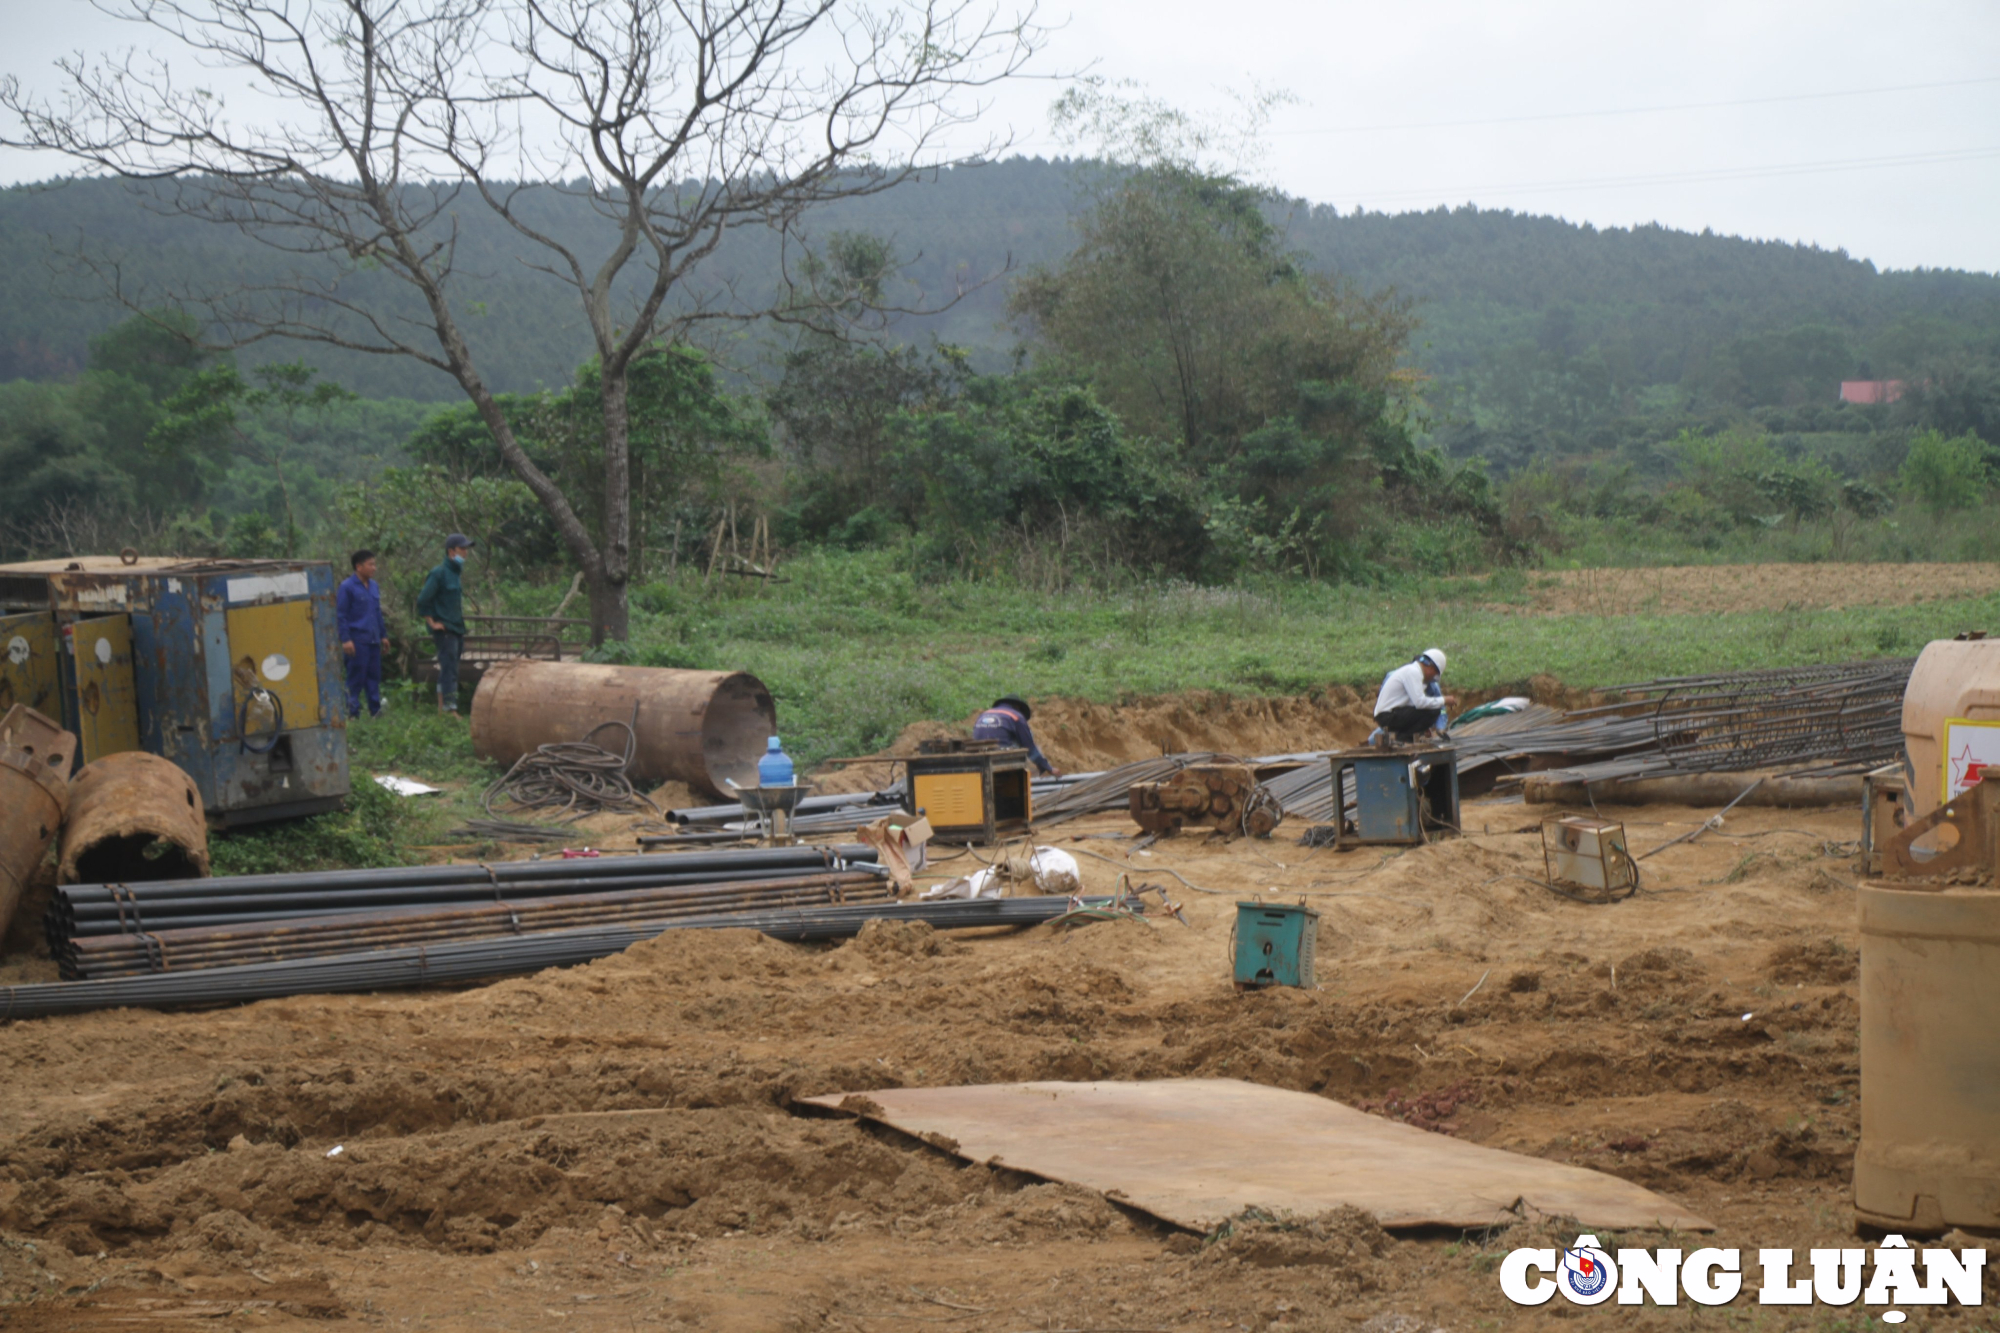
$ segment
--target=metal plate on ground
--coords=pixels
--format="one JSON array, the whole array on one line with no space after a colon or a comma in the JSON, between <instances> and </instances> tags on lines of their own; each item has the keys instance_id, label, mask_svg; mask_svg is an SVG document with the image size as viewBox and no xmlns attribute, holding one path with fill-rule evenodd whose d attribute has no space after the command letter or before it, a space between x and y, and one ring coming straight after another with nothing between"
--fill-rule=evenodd
<instances>
[{"instance_id":1,"label":"metal plate on ground","mask_svg":"<svg viewBox=\"0 0 2000 1333\"><path fill-rule=\"evenodd\" d=\"M969 1159L1089 1188L1180 1227L1204 1233L1249 1205L1306 1216L1348 1204L1371 1212L1384 1227L1481 1227L1538 1214L1574 1218L1587 1228L1713 1230L1711 1223L1661 1195L1603 1173L1480 1146L1370 1115L1322 1097L1224 1079L1179 1079L1142 1082L1044 1082L957 1087L889 1089L803 1099L812 1105L854 1113L917 1136Z\"/></svg>"}]
</instances>

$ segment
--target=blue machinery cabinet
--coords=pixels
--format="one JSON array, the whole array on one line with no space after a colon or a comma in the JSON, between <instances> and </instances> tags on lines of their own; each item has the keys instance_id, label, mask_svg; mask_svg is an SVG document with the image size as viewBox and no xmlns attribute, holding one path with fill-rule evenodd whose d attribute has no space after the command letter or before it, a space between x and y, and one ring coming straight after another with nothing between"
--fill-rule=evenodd
<instances>
[{"instance_id":1,"label":"blue machinery cabinet","mask_svg":"<svg viewBox=\"0 0 2000 1333\"><path fill-rule=\"evenodd\" d=\"M169 758L193 777L211 822L225 826L312 814L338 807L349 790L343 691L344 671L334 620L332 566L322 562L85 558L0 566L0 713L13 702L28 703L79 735L79 763L121 751L142 749Z\"/></svg>"},{"instance_id":2,"label":"blue machinery cabinet","mask_svg":"<svg viewBox=\"0 0 2000 1333\"><path fill-rule=\"evenodd\" d=\"M1339 797L1337 848L1365 845L1419 845L1442 833L1458 831L1460 820L1455 750L1448 745L1409 749L1355 749L1331 755L1334 788Z\"/></svg>"},{"instance_id":3,"label":"blue machinery cabinet","mask_svg":"<svg viewBox=\"0 0 2000 1333\"><path fill-rule=\"evenodd\" d=\"M1303 905L1284 905L1239 901L1234 936L1234 984L1239 991L1275 986L1313 988L1316 984L1315 967L1316 937L1319 914Z\"/></svg>"}]
</instances>

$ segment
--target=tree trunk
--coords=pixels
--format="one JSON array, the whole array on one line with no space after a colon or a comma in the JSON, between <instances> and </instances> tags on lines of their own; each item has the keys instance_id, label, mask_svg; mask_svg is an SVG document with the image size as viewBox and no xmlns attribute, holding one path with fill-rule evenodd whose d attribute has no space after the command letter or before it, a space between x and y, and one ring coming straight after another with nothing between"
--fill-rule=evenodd
<instances>
[{"instance_id":1,"label":"tree trunk","mask_svg":"<svg viewBox=\"0 0 2000 1333\"><path fill-rule=\"evenodd\" d=\"M601 397L604 437L604 471L603 528L601 535L601 565L590 580L593 643L603 643L606 639L627 640L629 636L628 594L631 569L631 518L628 381L625 362L604 364Z\"/></svg>"}]
</instances>

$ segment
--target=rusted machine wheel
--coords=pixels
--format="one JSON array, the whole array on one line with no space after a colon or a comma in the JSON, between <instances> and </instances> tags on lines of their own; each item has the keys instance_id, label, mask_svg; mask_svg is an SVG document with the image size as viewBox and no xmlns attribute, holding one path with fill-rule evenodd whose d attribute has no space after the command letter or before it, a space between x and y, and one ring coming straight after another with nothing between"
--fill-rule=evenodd
<instances>
[{"instance_id":1,"label":"rusted machine wheel","mask_svg":"<svg viewBox=\"0 0 2000 1333\"><path fill-rule=\"evenodd\" d=\"M72 781L67 819L62 834L59 873L61 883L118 883L206 876L210 865L205 818L199 791L187 773L169 760L149 753L134 751L108 755L84 767Z\"/></svg>"},{"instance_id":2,"label":"rusted machine wheel","mask_svg":"<svg viewBox=\"0 0 2000 1333\"><path fill-rule=\"evenodd\" d=\"M29 706L17 703L0 720L0 939L4 939L29 881L42 864L60 828L69 797L68 775L77 743L74 736Z\"/></svg>"},{"instance_id":3,"label":"rusted machine wheel","mask_svg":"<svg viewBox=\"0 0 2000 1333\"><path fill-rule=\"evenodd\" d=\"M767 687L748 673L711 672L518 659L490 665L473 696L470 732L477 755L506 765L543 744L580 740L604 723L630 723L638 736L628 773L650 783L677 779L709 794L726 797L725 778L746 787L756 785L756 766L770 735L776 734L775 705ZM614 751L624 743L623 730L608 728L597 735L596 742Z\"/></svg>"}]
</instances>

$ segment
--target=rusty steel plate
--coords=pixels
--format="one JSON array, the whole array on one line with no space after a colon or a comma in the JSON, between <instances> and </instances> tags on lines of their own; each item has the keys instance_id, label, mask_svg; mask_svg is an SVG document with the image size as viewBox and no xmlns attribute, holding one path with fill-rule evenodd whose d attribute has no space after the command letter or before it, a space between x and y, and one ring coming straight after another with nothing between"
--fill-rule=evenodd
<instances>
[{"instance_id":1,"label":"rusty steel plate","mask_svg":"<svg viewBox=\"0 0 2000 1333\"><path fill-rule=\"evenodd\" d=\"M970 1159L1089 1188L1180 1227L1204 1233L1249 1206L1305 1216L1349 1204L1373 1214L1385 1228L1482 1227L1535 1214L1573 1218L1589 1228L1712 1230L1712 1224L1669 1198L1603 1173L1480 1146L1376 1117L1322 1097L1226 1079L1179 1079L1142 1082L1043 1082L957 1087L889 1089L804 1099L807 1103L876 1120Z\"/></svg>"}]
</instances>

